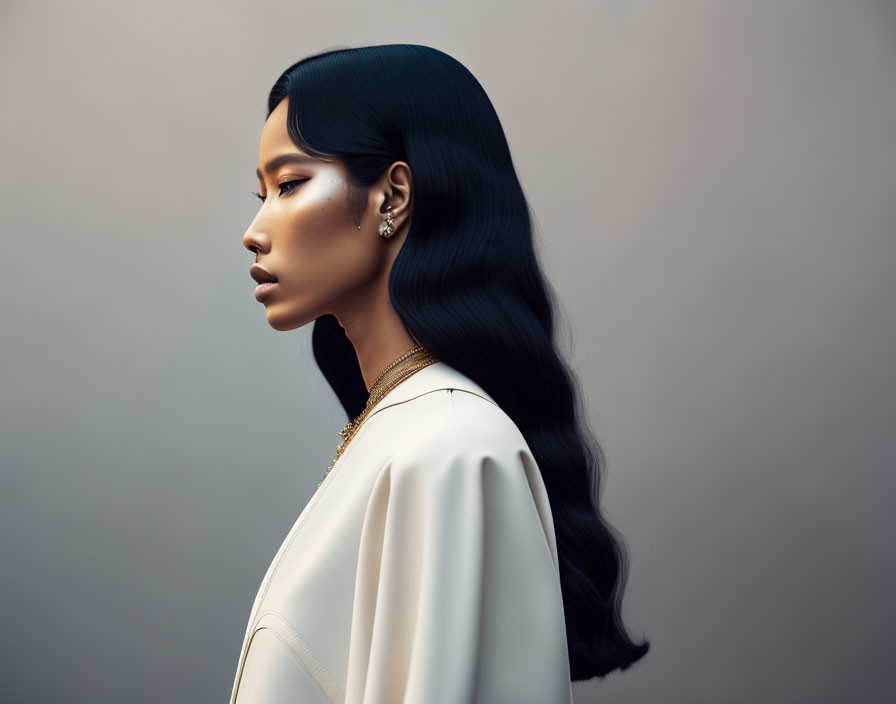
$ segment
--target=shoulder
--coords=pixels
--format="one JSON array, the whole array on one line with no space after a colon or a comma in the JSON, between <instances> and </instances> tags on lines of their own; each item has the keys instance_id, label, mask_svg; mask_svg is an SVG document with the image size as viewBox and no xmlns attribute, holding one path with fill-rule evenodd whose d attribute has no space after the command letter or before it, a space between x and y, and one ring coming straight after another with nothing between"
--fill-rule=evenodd
<instances>
[{"instance_id":1,"label":"shoulder","mask_svg":"<svg viewBox=\"0 0 896 704\"><path fill-rule=\"evenodd\" d=\"M380 424L394 431L395 439L391 454L390 473L423 473L433 476L443 471L466 472L479 469L488 464L507 470L521 469L524 456L529 456L529 449L522 434L514 422L501 407L477 394L457 389L440 389L384 410L381 414Z\"/></svg>"},{"instance_id":2,"label":"shoulder","mask_svg":"<svg viewBox=\"0 0 896 704\"><path fill-rule=\"evenodd\" d=\"M554 562L558 564L550 502L538 465L523 435L508 414L495 403L475 394L456 389L441 389L383 410L381 421L391 424L388 431L389 447L387 458L373 477L367 513L380 520L390 511L399 515L409 514L408 525L439 515L452 526L456 521L487 520L493 525L530 526L519 530L520 535L531 529L530 536L535 541L544 539Z\"/></svg>"}]
</instances>

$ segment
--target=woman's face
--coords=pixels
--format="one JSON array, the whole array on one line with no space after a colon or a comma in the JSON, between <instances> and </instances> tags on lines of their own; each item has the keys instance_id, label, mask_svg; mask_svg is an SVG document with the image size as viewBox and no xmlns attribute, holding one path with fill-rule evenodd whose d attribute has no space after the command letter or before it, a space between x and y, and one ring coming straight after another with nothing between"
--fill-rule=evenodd
<instances>
[{"instance_id":1,"label":"woman's face","mask_svg":"<svg viewBox=\"0 0 896 704\"><path fill-rule=\"evenodd\" d=\"M389 249L377 231L384 217L379 211L376 188L366 192L351 191L344 165L338 161L323 161L299 151L288 135L286 127L287 103L285 98L269 116L261 133L258 164L260 193L264 201L243 238L244 246L257 254L257 265L276 277L276 283L256 289L256 298L265 305L268 323L278 331L299 328L326 313L333 313L342 322L341 313L360 307L386 265ZM356 209L350 208L353 194L356 200Z\"/></svg>"}]
</instances>

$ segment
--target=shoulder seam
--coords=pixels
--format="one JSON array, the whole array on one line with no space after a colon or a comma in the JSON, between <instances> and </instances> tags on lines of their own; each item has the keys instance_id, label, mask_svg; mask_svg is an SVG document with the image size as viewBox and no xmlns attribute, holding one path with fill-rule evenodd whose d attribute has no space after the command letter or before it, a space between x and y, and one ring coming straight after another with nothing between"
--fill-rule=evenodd
<instances>
[{"instance_id":1,"label":"shoulder seam","mask_svg":"<svg viewBox=\"0 0 896 704\"><path fill-rule=\"evenodd\" d=\"M371 413L368 419L390 408L402 405L421 397L439 391L445 391L449 389L445 388L440 388L438 389L430 389L422 392L410 398L395 402L384 406Z\"/></svg>"},{"instance_id":2,"label":"shoulder seam","mask_svg":"<svg viewBox=\"0 0 896 704\"><path fill-rule=\"evenodd\" d=\"M371 414L368 419L390 408L402 405L421 397L429 394L441 391L460 391L477 397L493 405L498 408L501 408L498 404L482 395L473 391L468 390L455 387L442 387L442 388L426 390L410 398L395 402L378 409Z\"/></svg>"},{"instance_id":3,"label":"shoulder seam","mask_svg":"<svg viewBox=\"0 0 896 704\"><path fill-rule=\"evenodd\" d=\"M455 388L451 388L447 390L458 391L472 395L482 399L491 404L495 406L500 408L500 406L492 400L478 393L465 389Z\"/></svg>"}]
</instances>

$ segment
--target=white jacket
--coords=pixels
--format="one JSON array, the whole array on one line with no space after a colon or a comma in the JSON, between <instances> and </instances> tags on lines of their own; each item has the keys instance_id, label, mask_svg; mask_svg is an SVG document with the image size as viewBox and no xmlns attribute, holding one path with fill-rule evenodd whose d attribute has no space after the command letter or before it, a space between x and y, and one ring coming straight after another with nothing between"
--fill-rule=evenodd
<instances>
[{"instance_id":1,"label":"white jacket","mask_svg":"<svg viewBox=\"0 0 896 704\"><path fill-rule=\"evenodd\" d=\"M403 380L380 400L296 520L273 559L252 606L231 695L231 704L572 704L572 694L554 528L547 493L532 454L517 426L480 386L441 360Z\"/></svg>"}]
</instances>

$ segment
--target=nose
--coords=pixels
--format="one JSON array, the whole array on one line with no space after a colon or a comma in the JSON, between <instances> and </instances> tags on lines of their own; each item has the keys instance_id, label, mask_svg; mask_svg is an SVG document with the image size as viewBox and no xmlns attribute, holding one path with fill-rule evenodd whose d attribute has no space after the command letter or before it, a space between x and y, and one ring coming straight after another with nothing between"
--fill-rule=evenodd
<instances>
[{"instance_id":1,"label":"nose","mask_svg":"<svg viewBox=\"0 0 896 704\"><path fill-rule=\"evenodd\" d=\"M269 250L270 244L269 238L255 230L254 226L250 226L243 237L243 243L246 248L254 253L257 258L260 254Z\"/></svg>"}]
</instances>

